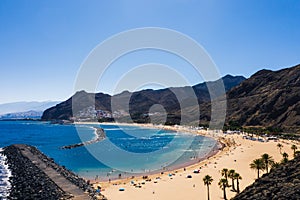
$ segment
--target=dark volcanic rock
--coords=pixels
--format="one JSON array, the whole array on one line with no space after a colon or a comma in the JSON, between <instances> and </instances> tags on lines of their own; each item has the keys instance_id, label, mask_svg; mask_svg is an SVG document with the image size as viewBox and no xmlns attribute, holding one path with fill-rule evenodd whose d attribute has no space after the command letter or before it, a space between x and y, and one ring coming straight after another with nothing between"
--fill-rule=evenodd
<instances>
[{"instance_id":1,"label":"dark volcanic rock","mask_svg":"<svg viewBox=\"0 0 300 200\"><path fill-rule=\"evenodd\" d=\"M278 127L285 130L296 130L300 131L300 65L276 71L266 70L262 70L256 73L246 80L242 77L233 77L228 75L222 78L227 92L227 99L226 122L232 121L241 126L249 126ZM72 109L72 100L75 96L78 101L78 110L86 108L96 98L94 108L111 112L111 99L114 102L113 107L120 111L129 106L129 111L128 115L124 117L124 122L130 118L137 122L145 123L150 122L149 109L155 104L159 104L163 106L166 111L168 124L177 124L182 123L182 119L188 119L185 121L195 122L195 118L189 119L194 113L200 109L200 124L208 124L211 118L211 94L208 89L208 84L212 89L217 85L218 81L214 81L196 85L191 87L168 88L159 90L145 90L133 93L125 92L112 97L101 93L96 94L87 93L82 91L75 94L72 98L45 111L42 116L42 120L69 119L73 116ZM178 100L178 95L184 98ZM122 117L117 120L122 122ZM188 91L194 91L193 95ZM216 94L216 98L221 94Z\"/></svg>"},{"instance_id":2,"label":"dark volcanic rock","mask_svg":"<svg viewBox=\"0 0 300 200\"><path fill-rule=\"evenodd\" d=\"M276 127L288 132L300 132L300 65L297 66L276 71L266 70L262 70L256 73L227 92L227 101L226 120L227 125L231 122L245 127L249 126L272 127ZM205 124L209 122L211 115L211 102L205 102L200 105L201 115L200 122Z\"/></svg>"},{"instance_id":3,"label":"dark volcanic rock","mask_svg":"<svg viewBox=\"0 0 300 200\"><path fill-rule=\"evenodd\" d=\"M92 105L97 109L106 110L110 110L110 108L111 96L106 94L100 93L95 94L91 93L88 93L84 91L80 91L73 95L74 96L63 102L59 104L44 111L44 112L41 118L43 120L68 120L73 116L72 107L74 105L76 105L76 110L82 110Z\"/></svg>"},{"instance_id":4,"label":"dark volcanic rock","mask_svg":"<svg viewBox=\"0 0 300 200\"><path fill-rule=\"evenodd\" d=\"M12 186L10 192L9 199L26 199L31 200L35 199L40 200L51 199L55 200L60 199L72 199L73 195L68 192L62 190L55 182L56 180L51 179L43 170L46 168L52 168L55 173L55 177L62 176L67 180L64 186L69 189L71 185L75 185L78 190L83 193L86 191L89 195L88 199L97 199L95 191L86 181L64 167L59 165L54 162L54 160L48 157L33 146L25 145L10 145L12 146L5 147L3 153L7 156L7 160L9 168L12 172L12 176L10 180ZM25 150L39 159L32 161L21 152ZM98 199L107 199L100 194ZM42 165L36 160L40 160L45 166L41 168Z\"/></svg>"},{"instance_id":5,"label":"dark volcanic rock","mask_svg":"<svg viewBox=\"0 0 300 200\"><path fill-rule=\"evenodd\" d=\"M256 73L248 79L244 81L238 86L230 90L227 94L228 104L227 117L227 121L237 121L240 125L251 126L278 126L286 129L300 126L300 65L295 66L295 67L284 69L278 71L262 70Z\"/></svg>"},{"instance_id":6,"label":"dark volcanic rock","mask_svg":"<svg viewBox=\"0 0 300 200\"><path fill-rule=\"evenodd\" d=\"M299 169L300 163L300 155L298 157L294 159L272 171L268 174L266 174L262 177L254 182L252 185L247 187L243 192L236 196L233 200L288 200L286 199L293 200L300 200L300 167Z\"/></svg>"},{"instance_id":7,"label":"dark volcanic rock","mask_svg":"<svg viewBox=\"0 0 300 200\"><path fill-rule=\"evenodd\" d=\"M48 109L43 113L42 120L68 120L78 114L73 111L75 110L80 111L92 106L95 110L100 110L112 112L112 106L114 111L129 110L128 117L130 116L135 122L150 122L149 115L148 117L149 110L153 105L158 104L162 105L166 111L167 115L167 120L172 124L180 123L181 115L181 110L184 107L190 107L205 102L210 101L210 91L208 89L208 84L210 88L215 88L220 82L220 80L197 84L192 87L179 87L154 90L149 89L131 93L127 91L123 92L120 94L112 96L106 94L100 93L95 94L82 91L78 92L66 101L59 104L54 107ZM240 83L246 79L241 76L234 76L228 75L222 78L226 92ZM72 109L73 105L76 109ZM129 107L128 110L124 108Z\"/></svg>"},{"instance_id":8,"label":"dark volcanic rock","mask_svg":"<svg viewBox=\"0 0 300 200\"><path fill-rule=\"evenodd\" d=\"M56 200L67 196L67 194L63 191L44 173L37 167L27 158L21 154L19 149L13 146L9 146L4 149L4 154L7 155L9 168L12 172L12 176L10 180L12 185L9 198L12 199L51 199Z\"/></svg>"}]
</instances>

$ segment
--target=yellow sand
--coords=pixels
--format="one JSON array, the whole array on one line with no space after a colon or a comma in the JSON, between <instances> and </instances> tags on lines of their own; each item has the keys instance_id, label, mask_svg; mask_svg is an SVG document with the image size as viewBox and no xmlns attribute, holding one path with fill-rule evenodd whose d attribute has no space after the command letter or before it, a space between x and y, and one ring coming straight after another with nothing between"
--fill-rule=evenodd
<instances>
[{"instance_id":1,"label":"yellow sand","mask_svg":"<svg viewBox=\"0 0 300 200\"><path fill-rule=\"evenodd\" d=\"M277 146L278 142L271 141L269 142L262 142L243 139L241 135L234 134L236 135L225 135L226 139L234 139L236 145L230 147L225 149L209 159L189 167L184 171L183 169L177 170L177 174L174 170L175 176L169 177L167 172L163 175L150 175L151 181L145 181L140 178L133 179L138 184L139 182L142 188L136 188L129 183L132 179L115 181L110 183L100 183L103 189L102 193L110 200L178 200L186 199L191 200L207 199L207 190L202 181L203 177L208 174L213 177L214 181L210 187L210 196L212 200L221 199L223 194L217 183L221 177L220 171L224 168L233 169L237 171L242 176L242 180L240 180L240 189L242 190L255 181L258 173L254 170L250 169L249 164L255 159L260 157L263 153L267 153L273 157L276 161L280 161L282 157ZM279 142L283 144L282 152L286 152L289 154L289 158L293 158L293 153L290 147L295 141L280 140ZM229 199L237 194L231 191L231 187L226 189L228 199ZM194 174L193 169L198 169L202 168L200 174ZM192 175L191 179L186 178L187 175ZM123 192L119 191L119 188L125 188ZM155 177L160 177L160 180L156 180ZM231 185L231 180L228 181Z\"/></svg>"}]
</instances>

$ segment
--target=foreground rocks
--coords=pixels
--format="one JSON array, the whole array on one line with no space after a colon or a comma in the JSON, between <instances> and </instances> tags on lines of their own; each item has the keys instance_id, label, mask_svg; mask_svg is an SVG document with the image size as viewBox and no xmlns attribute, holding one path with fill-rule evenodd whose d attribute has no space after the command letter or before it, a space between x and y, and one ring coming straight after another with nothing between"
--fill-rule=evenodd
<instances>
[{"instance_id":1,"label":"foreground rocks","mask_svg":"<svg viewBox=\"0 0 300 200\"><path fill-rule=\"evenodd\" d=\"M56 164L53 160L42 153L34 147L26 145L10 145L12 146L5 147L3 152L7 157L9 168L12 172L12 176L10 179L12 185L9 199L45 199L49 200L53 199L106 199L101 195L96 195L94 189L84 180L65 168Z\"/></svg>"},{"instance_id":2,"label":"foreground rocks","mask_svg":"<svg viewBox=\"0 0 300 200\"><path fill-rule=\"evenodd\" d=\"M10 194L10 199L53 199L68 198L67 194L63 191L51 180L46 176L46 174L39 170L29 159L25 157L21 154L19 149L13 146L5 147L4 153L7 157L9 167L12 172L11 182L12 186Z\"/></svg>"},{"instance_id":3,"label":"foreground rocks","mask_svg":"<svg viewBox=\"0 0 300 200\"><path fill-rule=\"evenodd\" d=\"M240 194L233 198L235 200L288 200L299 200L300 198L300 155L294 159L272 171L268 174L266 174L262 177L254 182L251 186L249 186Z\"/></svg>"}]
</instances>

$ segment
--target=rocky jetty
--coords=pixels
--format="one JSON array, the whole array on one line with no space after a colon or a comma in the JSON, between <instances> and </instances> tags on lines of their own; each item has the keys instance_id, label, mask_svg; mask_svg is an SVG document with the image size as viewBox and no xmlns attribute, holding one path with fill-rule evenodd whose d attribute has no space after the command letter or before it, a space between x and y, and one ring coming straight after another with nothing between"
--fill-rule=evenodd
<instances>
[{"instance_id":1,"label":"rocky jetty","mask_svg":"<svg viewBox=\"0 0 300 200\"><path fill-rule=\"evenodd\" d=\"M14 146L10 146L5 148L4 153L7 156L9 168L12 172L11 182L12 186L10 193L10 198L13 199L59 199L64 197L68 197L66 193L59 188L53 181L27 158L21 154L19 149Z\"/></svg>"},{"instance_id":2,"label":"rocky jetty","mask_svg":"<svg viewBox=\"0 0 300 200\"><path fill-rule=\"evenodd\" d=\"M34 147L26 145L10 145L12 146L5 147L3 152L7 157L9 168L12 172L12 176L10 180L12 185L11 191L9 197L11 199L83 199L105 199L105 197L100 194L96 194L95 190L86 181L64 167L57 164L53 160L42 153Z\"/></svg>"},{"instance_id":3,"label":"rocky jetty","mask_svg":"<svg viewBox=\"0 0 300 200\"><path fill-rule=\"evenodd\" d=\"M254 183L246 188L243 192L236 196L233 200L259 200L257 199L264 200L299 200L300 198L300 156L299 156L285 164L278 167L254 182Z\"/></svg>"},{"instance_id":4,"label":"rocky jetty","mask_svg":"<svg viewBox=\"0 0 300 200\"><path fill-rule=\"evenodd\" d=\"M73 144L61 147L61 149L71 149L79 147L88 145L96 143L104 139L106 136L104 129L100 128L94 128L96 129L95 132L96 137L91 140L88 141L75 144Z\"/></svg>"}]
</instances>

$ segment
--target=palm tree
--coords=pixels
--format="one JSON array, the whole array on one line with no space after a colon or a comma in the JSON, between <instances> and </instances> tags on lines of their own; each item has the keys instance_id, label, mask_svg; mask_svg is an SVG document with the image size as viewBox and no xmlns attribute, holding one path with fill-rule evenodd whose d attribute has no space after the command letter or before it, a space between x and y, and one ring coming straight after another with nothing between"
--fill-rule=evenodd
<instances>
[{"instance_id":1,"label":"palm tree","mask_svg":"<svg viewBox=\"0 0 300 200\"><path fill-rule=\"evenodd\" d=\"M281 152L283 145L280 143L278 143L277 146L279 148L280 152L281 155Z\"/></svg>"},{"instance_id":2,"label":"palm tree","mask_svg":"<svg viewBox=\"0 0 300 200\"><path fill-rule=\"evenodd\" d=\"M232 190L235 191L234 178L235 170L231 169L228 171L228 177L232 179Z\"/></svg>"},{"instance_id":3,"label":"palm tree","mask_svg":"<svg viewBox=\"0 0 300 200\"><path fill-rule=\"evenodd\" d=\"M275 162L273 163L272 164L271 169L274 169L280 166L280 163L279 162Z\"/></svg>"},{"instance_id":4,"label":"palm tree","mask_svg":"<svg viewBox=\"0 0 300 200\"><path fill-rule=\"evenodd\" d=\"M288 161L288 157L289 155L285 152L281 155L283 156L282 163L287 163Z\"/></svg>"},{"instance_id":5,"label":"palm tree","mask_svg":"<svg viewBox=\"0 0 300 200\"><path fill-rule=\"evenodd\" d=\"M292 149L294 153L294 158L296 155L297 146L293 144L291 147L291 149Z\"/></svg>"},{"instance_id":6,"label":"palm tree","mask_svg":"<svg viewBox=\"0 0 300 200\"><path fill-rule=\"evenodd\" d=\"M243 179L242 178L239 173L234 173L233 178L234 176L234 178L237 182L237 193L240 193L239 184L239 180Z\"/></svg>"},{"instance_id":7,"label":"palm tree","mask_svg":"<svg viewBox=\"0 0 300 200\"><path fill-rule=\"evenodd\" d=\"M221 172L222 176L224 176L227 182L227 187L228 185L228 169L227 168L223 168Z\"/></svg>"},{"instance_id":8,"label":"palm tree","mask_svg":"<svg viewBox=\"0 0 300 200\"><path fill-rule=\"evenodd\" d=\"M269 165L273 165L271 164L274 163L274 158L273 160L272 156L270 156L266 153L262 155L261 158L263 161L265 165L266 172L268 173L269 172L268 168L269 170Z\"/></svg>"},{"instance_id":9,"label":"palm tree","mask_svg":"<svg viewBox=\"0 0 300 200\"><path fill-rule=\"evenodd\" d=\"M282 154L283 158L288 158L289 155L285 152Z\"/></svg>"},{"instance_id":10,"label":"palm tree","mask_svg":"<svg viewBox=\"0 0 300 200\"><path fill-rule=\"evenodd\" d=\"M260 170L264 170L265 168L265 167L264 163L262 159L255 159L255 161L254 159L250 165L251 170L252 169L256 169L257 171L258 179L260 176Z\"/></svg>"},{"instance_id":11,"label":"palm tree","mask_svg":"<svg viewBox=\"0 0 300 200\"><path fill-rule=\"evenodd\" d=\"M210 186L213 180L211 176L207 175L203 178L204 185L208 186L207 187L207 190L208 200L210 200L209 191L209 184Z\"/></svg>"},{"instance_id":12,"label":"palm tree","mask_svg":"<svg viewBox=\"0 0 300 200\"><path fill-rule=\"evenodd\" d=\"M219 186L223 191L223 196L224 200L227 200L226 193L226 188L228 184L228 182L225 178L221 178L218 184Z\"/></svg>"}]
</instances>

